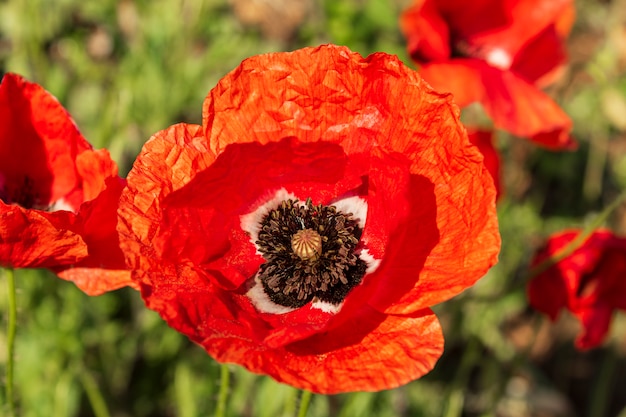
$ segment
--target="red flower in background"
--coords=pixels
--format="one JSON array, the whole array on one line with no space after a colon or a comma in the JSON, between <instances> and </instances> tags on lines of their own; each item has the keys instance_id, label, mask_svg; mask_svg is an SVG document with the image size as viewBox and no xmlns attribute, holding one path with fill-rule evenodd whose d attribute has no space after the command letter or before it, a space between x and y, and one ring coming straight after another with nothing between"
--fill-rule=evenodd
<instances>
[{"instance_id":1,"label":"red flower in background","mask_svg":"<svg viewBox=\"0 0 626 417\"><path fill-rule=\"evenodd\" d=\"M124 182L117 174L117 167L106 150L94 151L80 133L69 115L57 100L37 84L31 83L14 74L5 74L0 87L0 264L5 267L22 268L47 268L57 272L59 276L72 281L88 294L94 295L130 284L130 273L126 270L116 231L117 207Z\"/></svg>"},{"instance_id":2,"label":"red flower in background","mask_svg":"<svg viewBox=\"0 0 626 417\"><path fill-rule=\"evenodd\" d=\"M626 238L614 236L610 231L596 231L577 249L570 255L534 278L530 283L528 289L529 301L534 308L546 314L554 321L562 308L568 309L582 324L582 330L576 340L576 346L580 349L591 349L601 344L607 334L614 309L626 310ZM533 261L534 266L556 254L576 237L581 231L569 230L550 237L545 247L538 253Z\"/></svg>"},{"instance_id":3,"label":"red flower in background","mask_svg":"<svg viewBox=\"0 0 626 417\"><path fill-rule=\"evenodd\" d=\"M528 137L535 142L552 149L570 149L577 146L570 136L571 121L555 102L539 89L555 80L566 59L564 40L570 31L574 16L574 8L571 0L488 0L472 1L450 0L416 0L414 5L402 14L401 27L408 41L408 51L420 67L420 73L436 90L453 92L457 105L463 107L473 102L480 102L497 127L522 137Z\"/></svg>"},{"instance_id":4,"label":"red flower in background","mask_svg":"<svg viewBox=\"0 0 626 417\"><path fill-rule=\"evenodd\" d=\"M500 156L493 144L493 131L482 130L469 127L467 127L468 135L470 142L478 147L484 158L484 163L487 169L492 176L497 193L497 200L502 194L500 163Z\"/></svg>"},{"instance_id":5,"label":"red flower in background","mask_svg":"<svg viewBox=\"0 0 626 417\"><path fill-rule=\"evenodd\" d=\"M430 371L442 352L443 340L439 323L429 307L454 296L473 284L495 263L500 244L495 211L495 190L476 148L470 144L449 96L436 93L396 58L379 52L365 59L343 47L323 46L286 53L267 54L247 59L210 92L203 106L203 126L180 124L155 134L145 145L128 176L128 187L122 194L119 226L123 248L148 307L155 310L174 328L204 347L217 361L237 363L291 385L321 393L382 390L402 385Z\"/></svg>"}]
</instances>

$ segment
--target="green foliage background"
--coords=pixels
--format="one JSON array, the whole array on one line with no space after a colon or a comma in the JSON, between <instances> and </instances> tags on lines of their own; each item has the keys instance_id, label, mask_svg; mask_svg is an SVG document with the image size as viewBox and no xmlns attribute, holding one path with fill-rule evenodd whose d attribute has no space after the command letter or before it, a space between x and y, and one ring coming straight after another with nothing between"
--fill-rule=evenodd
<instances>
[{"instance_id":1,"label":"green foliage background","mask_svg":"<svg viewBox=\"0 0 626 417\"><path fill-rule=\"evenodd\" d=\"M569 42L571 62L563 80L549 90L574 120L579 151L554 154L500 132L497 143L502 153L505 196L498 205L503 245L499 264L473 288L453 300L436 307L446 334L446 352L432 373L397 390L313 397L308 416L626 416L626 320L618 313L606 345L588 353L574 351L572 344L578 325L566 314L554 325L528 307L524 292L529 260L548 234L569 227L584 226L626 186L626 0L577 1L577 23ZM410 66L397 18L408 0L256 0L98 0L0 0L0 72L18 72L52 92L71 113L85 136L96 148L108 147L124 175L149 135L179 121L200 123L202 100L217 81L247 56L329 42L346 45L364 55L378 51L397 54ZM214 413L219 387L220 367L203 350L166 326L156 313L147 310L138 294L128 288L98 297L87 297L73 286L44 271L18 270L18 318L16 386L20 415L28 417L103 416L206 416ZM299 391L232 365L227 416L279 417L296 415ZM234 12L242 5L248 11L267 3L286 16L252 19ZM626 235L625 206L612 213L606 225ZM6 288L0 285L0 315L6 321ZM4 368L6 335L0 331L0 367Z\"/></svg>"}]
</instances>

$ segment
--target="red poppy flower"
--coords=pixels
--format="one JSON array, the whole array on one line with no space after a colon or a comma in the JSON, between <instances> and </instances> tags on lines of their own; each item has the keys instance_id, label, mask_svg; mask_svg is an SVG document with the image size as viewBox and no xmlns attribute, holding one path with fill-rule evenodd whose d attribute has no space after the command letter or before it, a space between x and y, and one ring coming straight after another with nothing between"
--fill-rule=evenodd
<instances>
[{"instance_id":1,"label":"red poppy flower","mask_svg":"<svg viewBox=\"0 0 626 417\"><path fill-rule=\"evenodd\" d=\"M532 306L555 320L563 307L567 309L582 323L582 330L576 340L576 346L580 349L589 349L600 345L608 332L612 314L615 309L626 310L626 238L614 236L609 230L595 231L581 246L570 255L539 275L530 282L528 289L529 300ZM538 264L547 258L554 255L574 239L581 232L573 230L568 230L550 237L545 247L536 256L532 264Z\"/></svg>"},{"instance_id":2,"label":"red poppy flower","mask_svg":"<svg viewBox=\"0 0 626 417\"><path fill-rule=\"evenodd\" d=\"M130 273L126 270L116 230L117 217L116 212L124 181L117 174L117 167L106 150L94 151L78 130L70 116L58 101L40 86L26 81L18 75L6 73L0 85L0 264L7 267L20 268L47 268L57 272L60 277L71 280L85 292L94 295L130 284Z\"/></svg>"},{"instance_id":3,"label":"red poppy flower","mask_svg":"<svg viewBox=\"0 0 626 417\"><path fill-rule=\"evenodd\" d=\"M478 147L484 158L484 163L487 169L492 176L497 193L497 199L502 195L500 176L500 156L493 144L493 131L476 129L468 126L468 135L470 142Z\"/></svg>"},{"instance_id":4,"label":"red poppy flower","mask_svg":"<svg viewBox=\"0 0 626 417\"><path fill-rule=\"evenodd\" d=\"M574 16L572 0L489 0L471 1L449 0L416 0L414 5L404 12L401 18L401 27L408 41L409 53L420 66L420 73L436 90L453 92L457 105L463 107L473 102L480 102L497 127L522 137L527 137L539 144L554 149L570 149L576 146L569 134L572 122L553 100L538 88L554 81L566 59L564 41L570 30Z\"/></svg>"},{"instance_id":5,"label":"red poppy flower","mask_svg":"<svg viewBox=\"0 0 626 417\"><path fill-rule=\"evenodd\" d=\"M295 386L321 393L381 390L398 386L429 372L442 352L443 340L439 323L429 307L461 292L481 277L496 260L499 244L493 183L476 148L470 144L449 96L436 93L396 58L379 52L365 59L344 47L328 46L251 57L221 80L205 99L202 126L179 124L156 134L146 143L129 174L119 211L121 242L148 307L159 312L168 324L205 348L217 361L236 363Z\"/></svg>"}]
</instances>

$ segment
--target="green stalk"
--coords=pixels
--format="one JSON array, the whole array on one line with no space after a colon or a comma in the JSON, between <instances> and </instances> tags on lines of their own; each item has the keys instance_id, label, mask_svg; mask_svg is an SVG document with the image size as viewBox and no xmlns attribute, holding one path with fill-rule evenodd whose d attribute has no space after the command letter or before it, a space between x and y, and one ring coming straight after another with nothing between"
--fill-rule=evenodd
<instances>
[{"instance_id":1,"label":"green stalk","mask_svg":"<svg viewBox=\"0 0 626 417\"><path fill-rule=\"evenodd\" d=\"M290 393L284 404L282 416L292 416L296 414L298 403L299 393L300 391L294 388Z\"/></svg>"},{"instance_id":2,"label":"green stalk","mask_svg":"<svg viewBox=\"0 0 626 417\"><path fill-rule=\"evenodd\" d=\"M590 400L587 415L590 417L606 415L611 397L614 391L613 387L613 383L615 372L618 366L618 360L612 349L608 349L605 353L599 373L597 375L589 396Z\"/></svg>"},{"instance_id":3,"label":"green stalk","mask_svg":"<svg viewBox=\"0 0 626 417\"><path fill-rule=\"evenodd\" d=\"M308 411L308 410L312 396L312 392L311 391L303 390L302 395L300 400L300 404L298 412L297 417L305 417Z\"/></svg>"},{"instance_id":4,"label":"green stalk","mask_svg":"<svg viewBox=\"0 0 626 417\"><path fill-rule=\"evenodd\" d=\"M229 383L230 375L228 367L226 364L222 364L220 368L220 388L218 400L215 413L215 417L225 417L226 413L226 407L228 398L229 388Z\"/></svg>"},{"instance_id":5,"label":"green stalk","mask_svg":"<svg viewBox=\"0 0 626 417\"><path fill-rule=\"evenodd\" d=\"M96 417L111 417L109 412L102 394L99 389L97 384L92 375L85 369L79 369L78 374L87 397L93 412Z\"/></svg>"},{"instance_id":6,"label":"green stalk","mask_svg":"<svg viewBox=\"0 0 626 417\"><path fill-rule=\"evenodd\" d=\"M14 272L13 268L5 269L7 281L8 295L7 350L6 381L6 399L8 406L9 417L12 417L16 415L14 395L14 383L13 379L14 371L14 351L16 328L17 309L15 285Z\"/></svg>"},{"instance_id":7,"label":"green stalk","mask_svg":"<svg viewBox=\"0 0 626 417\"><path fill-rule=\"evenodd\" d=\"M465 391L472 367L474 366L480 355L480 350L481 346L475 337L470 337L467 342L462 358L454 378L451 384L450 391L442 415L446 417L456 417L462 415L465 399Z\"/></svg>"}]
</instances>

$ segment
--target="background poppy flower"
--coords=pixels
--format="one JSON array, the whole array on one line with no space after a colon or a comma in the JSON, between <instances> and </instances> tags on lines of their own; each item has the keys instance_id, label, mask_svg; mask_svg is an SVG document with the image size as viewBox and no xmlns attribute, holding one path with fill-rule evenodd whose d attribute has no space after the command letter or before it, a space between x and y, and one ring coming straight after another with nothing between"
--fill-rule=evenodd
<instances>
[{"instance_id":1,"label":"background poppy flower","mask_svg":"<svg viewBox=\"0 0 626 417\"><path fill-rule=\"evenodd\" d=\"M320 393L381 390L398 386L421 376L432 368L444 349L440 325L429 307L452 297L473 284L495 263L500 244L495 211L495 189L477 148L470 144L449 96L436 93L395 57L380 53L364 58L344 47L328 46L251 57L222 79L208 95L203 106L203 125L178 124L158 133L146 143L129 174L119 209L121 243L145 302L173 327L204 347L217 361L237 363L286 383Z\"/></svg>"},{"instance_id":2,"label":"background poppy flower","mask_svg":"<svg viewBox=\"0 0 626 417\"><path fill-rule=\"evenodd\" d=\"M477 146L484 158L484 163L486 167L493 179L497 194L497 200L502 194L501 183L500 160L500 156L493 144L493 131L477 129L472 127L467 127L468 137L471 143Z\"/></svg>"},{"instance_id":3,"label":"background poppy flower","mask_svg":"<svg viewBox=\"0 0 626 417\"><path fill-rule=\"evenodd\" d=\"M582 329L576 340L576 347L580 349L589 349L601 345L608 331L614 309L626 310L626 239L615 236L609 231L602 230L595 232L573 253L533 279L528 286L529 301L534 308L546 314L554 321L562 308L566 308L582 323ZM533 261L535 265L558 252L575 238L581 231L569 230L551 236L542 250L538 253Z\"/></svg>"},{"instance_id":4,"label":"background poppy flower","mask_svg":"<svg viewBox=\"0 0 626 417\"><path fill-rule=\"evenodd\" d=\"M574 19L574 8L571 0L486 0L469 2L456 0L416 0L413 6L406 10L401 17L401 28L407 39L409 53L420 66L420 73L436 90L453 92L457 105L463 107L473 102L480 102L497 127L552 149L572 149L576 144L570 136L571 120L552 99L539 89L553 81L559 73L566 59L564 40L569 33Z\"/></svg>"},{"instance_id":5,"label":"background poppy flower","mask_svg":"<svg viewBox=\"0 0 626 417\"><path fill-rule=\"evenodd\" d=\"M86 293L93 295L131 284L130 273L126 270L116 231L117 207L125 181L117 176L117 167L106 150L94 150L80 133L68 113L56 99L37 84L28 82L18 75L5 74L0 87L0 265L16 268L47 268L57 272L60 277L71 280Z\"/></svg>"}]
</instances>

